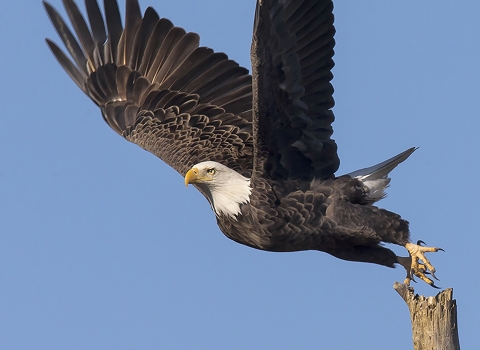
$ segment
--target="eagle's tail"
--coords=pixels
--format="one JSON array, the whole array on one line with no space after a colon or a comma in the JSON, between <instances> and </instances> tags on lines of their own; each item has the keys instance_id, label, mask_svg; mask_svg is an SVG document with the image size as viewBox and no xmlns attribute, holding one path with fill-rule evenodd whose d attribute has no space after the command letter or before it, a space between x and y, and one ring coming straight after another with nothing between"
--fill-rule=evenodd
<instances>
[{"instance_id":1,"label":"eagle's tail","mask_svg":"<svg viewBox=\"0 0 480 350\"><path fill-rule=\"evenodd\" d=\"M355 171L346 175L356 178L362 181L365 186L369 188L369 192L365 199L366 203L373 203L385 197L386 195L384 191L389 184L391 180L388 175L397 165L404 161L418 148L413 147L385 161L373 166Z\"/></svg>"}]
</instances>

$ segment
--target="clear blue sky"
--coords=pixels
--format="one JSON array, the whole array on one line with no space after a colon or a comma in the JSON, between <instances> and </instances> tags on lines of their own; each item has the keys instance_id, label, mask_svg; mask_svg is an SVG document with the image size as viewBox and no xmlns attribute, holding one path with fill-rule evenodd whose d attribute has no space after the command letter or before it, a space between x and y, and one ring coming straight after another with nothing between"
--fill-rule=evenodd
<instances>
[{"instance_id":1,"label":"clear blue sky","mask_svg":"<svg viewBox=\"0 0 480 350\"><path fill-rule=\"evenodd\" d=\"M412 349L408 309L391 285L404 279L404 270L342 261L320 252L270 254L241 246L223 236L205 199L191 187L185 189L183 178L155 157L116 135L103 121L99 111L63 72L44 43L45 36L59 41L39 1L4 1L0 15L1 116L0 165L0 349L361 349ZM335 2L337 36L335 78L335 134L342 163L339 174L375 164L412 146L421 147L394 172L388 198L379 204L411 221L412 237L446 249L446 253L430 254L442 287L453 287L457 304L461 346L466 349L478 348L480 240L479 228L480 166L480 2L475 0L453 1L373 1L344 0ZM255 1L141 0L142 10L152 4L160 15L201 36L202 44L227 53L241 64L250 68L249 51ZM434 295L437 291L422 283L414 285L419 294ZM50 0L60 10L61 0Z\"/></svg>"}]
</instances>

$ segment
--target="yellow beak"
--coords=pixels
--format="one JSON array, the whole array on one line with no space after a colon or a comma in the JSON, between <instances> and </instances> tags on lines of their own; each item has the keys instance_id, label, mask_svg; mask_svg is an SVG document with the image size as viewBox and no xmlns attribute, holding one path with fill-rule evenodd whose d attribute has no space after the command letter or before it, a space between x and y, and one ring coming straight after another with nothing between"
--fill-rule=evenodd
<instances>
[{"instance_id":1,"label":"yellow beak","mask_svg":"<svg viewBox=\"0 0 480 350\"><path fill-rule=\"evenodd\" d=\"M190 183L194 183L196 182L198 178L199 171L197 168L193 168L189 170L188 170L185 176L185 184L187 188Z\"/></svg>"}]
</instances>

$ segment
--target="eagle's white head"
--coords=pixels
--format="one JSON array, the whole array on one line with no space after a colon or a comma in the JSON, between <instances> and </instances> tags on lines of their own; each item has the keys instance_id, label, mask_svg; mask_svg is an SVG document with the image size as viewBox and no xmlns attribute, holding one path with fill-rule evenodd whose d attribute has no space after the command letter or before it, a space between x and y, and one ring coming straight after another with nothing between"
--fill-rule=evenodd
<instances>
[{"instance_id":1,"label":"eagle's white head","mask_svg":"<svg viewBox=\"0 0 480 350\"><path fill-rule=\"evenodd\" d=\"M195 165L185 174L185 185L192 184L198 185L206 194L214 212L217 216L226 215L235 218L240 212L240 205L249 202L251 193L250 180L237 172L219 163L212 161L206 161Z\"/></svg>"}]
</instances>

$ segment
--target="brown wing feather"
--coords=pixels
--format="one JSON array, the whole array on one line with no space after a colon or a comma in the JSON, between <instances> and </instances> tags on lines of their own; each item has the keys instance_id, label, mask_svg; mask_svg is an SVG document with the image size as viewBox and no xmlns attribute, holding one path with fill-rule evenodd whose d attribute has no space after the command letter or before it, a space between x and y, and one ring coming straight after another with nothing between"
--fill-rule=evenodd
<instances>
[{"instance_id":1,"label":"brown wing feather","mask_svg":"<svg viewBox=\"0 0 480 350\"><path fill-rule=\"evenodd\" d=\"M148 8L142 18L137 0L127 0L125 28L122 27L116 0L105 0L106 20L103 19L96 0L86 0L88 21L84 18L73 0L65 0L64 4L76 36L71 32L63 19L51 5L44 2L47 13L68 50L72 60L52 41L47 42L58 61L81 89L101 108L104 119L112 129L124 137L158 156L183 175L193 164L207 160L215 160L246 175L251 173L253 148L251 106L252 97L251 78L247 70L231 60L224 54L199 46L199 36L174 26L169 20L161 18L152 8Z\"/></svg>"},{"instance_id":2,"label":"brown wing feather","mask_svg":"<svg viewBox=\"0 0 480 350\"><path fill-rule=\"evenodd\" d=\"M264 0L257 2L252 48L251 52L254 81L254 110L256 133L256 147L264 153L257 158L259 170L266 171L272 179L295 179L310 180L314 177L321 179L330 178L339 166L336 143L329 137L333 134L332 124L334 116L331 110L334 104L332 86L329 82L332 78L334 34L332 1L292 0L277 1L273 0Z\"/></svg>"}]
</instances>

